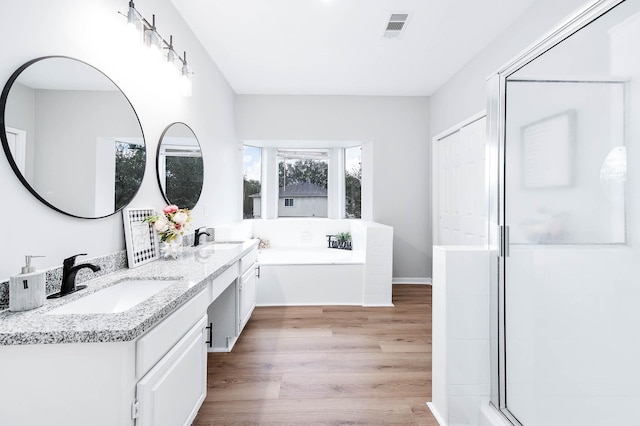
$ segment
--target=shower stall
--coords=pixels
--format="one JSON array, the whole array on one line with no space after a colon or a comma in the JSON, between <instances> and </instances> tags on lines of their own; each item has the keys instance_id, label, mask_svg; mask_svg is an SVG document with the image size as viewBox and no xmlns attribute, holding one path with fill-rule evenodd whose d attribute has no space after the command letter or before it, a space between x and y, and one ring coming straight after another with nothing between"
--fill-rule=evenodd
<instances>
[{"instance_id":1,"label":"shower stall","mask_svg":"<svg viewBox=\"0 0 640 426\"><path fill-rule=\"evenodd\" d=\"M488 111L490 172L490 249L496 252L491 265L492 299L492 366L491 402L512 424L526 426L567 426L640 425L640 0L600 0L590 5L497 73L488 81L491 93Z\"/></svg>"}]
</instances>

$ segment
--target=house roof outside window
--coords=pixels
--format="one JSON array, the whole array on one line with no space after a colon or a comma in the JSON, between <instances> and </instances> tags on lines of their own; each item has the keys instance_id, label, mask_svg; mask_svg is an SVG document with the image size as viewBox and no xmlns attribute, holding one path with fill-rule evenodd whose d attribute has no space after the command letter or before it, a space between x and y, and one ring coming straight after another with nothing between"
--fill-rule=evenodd
<instances>
[{"instance_id":1,"label":"house roof outside window","mask_svg":"<svg viewBox=\"0 0 640 426\"><path fill-rule=\"evenodd\" d=\"M327 197L327 188L322 187L309 182L300 183L286 186L284 188L280 188L279 193L279 198L309 197ZM258 193L249 196L252 198L260 198L262 194Z\"/></svg>"}]
</instances>

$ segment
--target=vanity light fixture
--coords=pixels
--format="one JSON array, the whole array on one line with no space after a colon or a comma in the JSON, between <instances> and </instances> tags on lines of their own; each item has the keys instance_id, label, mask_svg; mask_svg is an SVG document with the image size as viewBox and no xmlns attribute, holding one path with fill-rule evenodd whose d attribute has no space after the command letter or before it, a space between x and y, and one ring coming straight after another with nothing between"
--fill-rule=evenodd
<instances>
[{"instance_id":1,"label":"vanity light fixture","mask_svg":"<svg viewBox=\"0 0 640 426\"><path fill-rule=\"evenodd\" d=\"M187 62L186 50L182 57L177 54L173 46L173 36L171 35L168 42L161 37L156 28L155 15L152 15L152 19L151 23L144 18L135 8L134 2L129 0L128 11L126 15L128 26L134 29L138 36L138 40L142 40L147 47L166 58L166 63L176 70L180 71L180 83L181 91L184 96L191 96L192 88L190 76L192 73L189 69ZM163 50L167 51L166 56Z\"/></svg>"},{"instance_id":2,"label":"vanity light fixture","mask_svg":"<svg viewBox=\"0 0 640 426\"><path fill-rule=\"evenodd\" d=\"M150 28L145 28L144 35L145 45L151 49L154 53L158 54L162 54L162 42L163 42L162 38L158 33L156 29L155 22L155 13L152 17L152 23Z\"/></svg>"},{"instance_id":3,"label":"vanity light fixture","mask_svg":"<svg viewBox=\"0 0 640 426\"><path fill-rule=\"evenodd\" d=\"M184 59L182 63L181 75L180 80L181 78L181 91L184 96L192 96L192 86L191 81L189 75L190 74L187 63L187 56L185 51L183 55Z\"/></svg>"},{"instance_id":4,"label":"vanity light fixture","mask_svg":"<svg viewBox=\"0 0 640 426\"><path fill-rule=\"evenodd\" d=\"M176 63L178 56L175 51L173 47L173 37L174 36L170 35L168 46L166 47L167 51L167 61L166 61L169 66L177 71L176 64ZM185 62L186 60L186 52L185 54Z\"/></svg>"},{"instance_id":5,"label":"vanity light fixture","mask_svg":"<svg viewBox=\"0 0 640 426\"><path fill-rule=\"evenodd\" d=\"M135 8L133 1L130 1L127 16L128 27L134 32L138 35L138 39L141 40L141 36L143 32L142 26L142 19L141 17Z\"/></svg>"}]
</instances>

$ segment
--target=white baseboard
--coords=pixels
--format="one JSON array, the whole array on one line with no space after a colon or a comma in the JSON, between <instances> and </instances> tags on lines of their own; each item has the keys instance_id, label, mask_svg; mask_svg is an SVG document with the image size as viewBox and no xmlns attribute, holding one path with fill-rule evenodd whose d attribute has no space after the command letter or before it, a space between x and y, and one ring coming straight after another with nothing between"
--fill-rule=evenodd
<instances>
[{"instance_id":1,"label":"white baseboard","mask_svg":"<svg viewBox=\"0 0 640 426\"><path fill-rule=\"evenodd\" d=\"M432 413L434 417L440 426L447 426L445 421L436 408L432 402L427 402L426 404Z\"/></svg>"},{"instance_id":2,"label":"white baseboard","mask_svg":"<svg viewBox=\"0 0 640 426\"><path fill-rule=\"evenodd\" d=\"M432 285L432 279L427 277L393 277L392 280L392 284L411 284L428 285Z\"/></svg>"},{"instance_id":3,"label":"white baseboard","mask_svg":"<svg viewBox=\"0 0 640 426\"><path fill-rule=\"evenodd\" d=\"M390 304L364 304L361 306L366 307L392 307L396 306L392 303L388 303Z\"/></svg>"}]
</instances>

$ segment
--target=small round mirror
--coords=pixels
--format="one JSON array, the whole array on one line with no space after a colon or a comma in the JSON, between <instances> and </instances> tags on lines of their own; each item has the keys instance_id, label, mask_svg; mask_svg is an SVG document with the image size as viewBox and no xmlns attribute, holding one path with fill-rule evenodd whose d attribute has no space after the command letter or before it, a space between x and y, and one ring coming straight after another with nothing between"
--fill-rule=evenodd
<instances>
[{"instance_id":1,"label":"small round mirror","mask_svg":"<svg viewBox=\"0 0 640 426\"><path fill-rule=\"evenodd\" d=\"M142 182L146 160L145 140L138 117L130 102L117 86L102 72L88 64L70 57L50 56L35 59L21 66L10 78L4 87L0 101L0 135L3 147L11 166L21 182L35 197L56 211L79 218L97 218L109 216L125 207L135 196Z\"/></svg>"},{"instance_id":2,"label":"small round mirror","mask_svg":"<svg viewBox=\"0 0 640 426\"><path fill-rule=\"evenodd\" d=\"M193 209L199 200L203 185L204 175L202 154L200 145L196 136L190 127L183 123L178 122L168 125L161 137L157 153L157 175L160 188L167 203L176 205L182 208Z\"/></svg>"}]
</instances>

